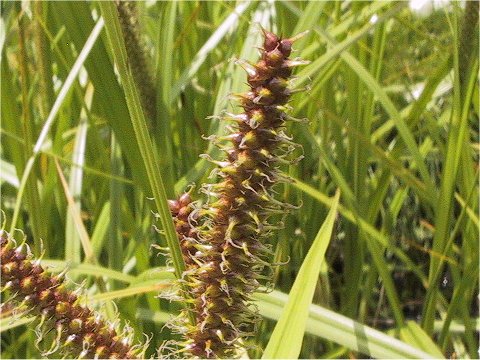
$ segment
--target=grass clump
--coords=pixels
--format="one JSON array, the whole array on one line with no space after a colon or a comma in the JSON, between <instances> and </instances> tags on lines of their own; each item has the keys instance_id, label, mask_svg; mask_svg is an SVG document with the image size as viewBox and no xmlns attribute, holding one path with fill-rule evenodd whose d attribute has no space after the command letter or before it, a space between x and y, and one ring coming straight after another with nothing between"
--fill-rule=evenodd
<instances>
[{"instance_id":1,"label":"grass clump","mask_svg":"<svg viewBox=\"0 0 480 360\"><path fill-rule=\"evenodd\" d=\"M68 266L72 280L83 281L90 296L106 301L107 321L129 322L137 344L145 333L152 337L145 354L149 356L169 340L191 346L189 355L225 357L246 350L251 358L262 356L262 348L276 351L274 330L283 313L295 308L287 298L311 250L319 247L315 240L331 208L337 206L332 196L338 188L341 193L335 227L319 271L302 286L315 289L305 325L291 325L297 336L287 339L303 358L390 357L477 357L478 342L478 128L478 31L477 2L452 3L420 15L409 2L136 2L133 22L127 4L114 2L83 2L1 3L1 132L0 175L1 205L9 229L22 228L33 250L53 273ZM256 62L262 35L258 25L282 36L310 31L295 43L290 59L300 58L312 61L291 76L254 77L265 66ZM37 358L41 356L26 320L1 312L2 358ZM233 326L211 312L197 313L204 301L225 312L231 297L234 301ZM188 316L187 338L163 326L180 314ZM161 287L172 293L179 278L185 301L171 302L156 297ZM264 44L261 61L288 61ZM139 68L148 71L150 96L142 92ZM198 271L211 260L218 265L218 277ZM242 316L252 320L262 317L253 337L243 338L256 327L242 323ZM257 280L275 291L251 296ZM286 156L275 150L278 145L289 153L290 137L301 147ZM303 206L285 217L281 202ZM308 122L274 122L285 114ZM150 245L156 244L172 256L156 256ZM197 184L200 191L181 197L189 184ZM251 302L259 309L252 314L242 307ZM192 297L188 284L203 283ZM305 157L297 164L287 164L301 152ZM285 101L290 93L306 87L306 91ZM139 43L135 56L127 43ZM270 263L288 263L268 271ZM276 179L289 179L276 188ZM119 311L109 311L113 300ZM282 222L283 227L264 237ZM238 116L238 100L244 108ZM217 286L207 292L206 283Z\"/></svg>"}]
</instances>

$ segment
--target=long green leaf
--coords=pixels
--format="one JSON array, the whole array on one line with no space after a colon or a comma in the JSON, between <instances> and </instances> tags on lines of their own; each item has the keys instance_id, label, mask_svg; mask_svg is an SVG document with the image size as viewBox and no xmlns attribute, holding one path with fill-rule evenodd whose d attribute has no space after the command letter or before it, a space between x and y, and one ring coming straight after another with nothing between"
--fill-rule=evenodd
<instances>
[{"instance_id":1,"label":"long green leaf","mask_svg":"<svg viewBox=\"0 0 480 360\"><path fill-rule=\"evenodd\" d=\"M435 356L412 346L381 332L328 309L317 305L312 304L309 308L309 316L306 326L306 331L311 334L316 335L352 350L376 358L404 359L411 358L421 359L430 358L435 358ZM278 291L274 291L268 294L256 294L255 296L257 305L261 314L265 317L270 319L277 320L283 315L283 310L289 299L287 294L282 293ZM283 339L287 344L290 339Z\"/></svg>"},{"instance_id":2,"label":"long green leaf","mask_svg":"<svg viewBox=\"0 0 480 360\"><path fill-rule=\"evenodd\" d=\"M264 359L298 358L301 350L308 314L308 308L312 301L315 289L326 250L330 241L340 196L340 192L337 190L332 206L313 243L302 265L290 292L290 296L284 311L277 324L262 357Z\"/></svg>"},{"instance_id":3,"label":"long green leaf","mask_svg":"<svg viewBox=\"0 0 480 360\"><path fill-rule=\"evenodd\" d=\"M407 321L404 326L400 330L400 338L404 341L416 347L432 354L437 358L443 358L444 356L441 351L438 347L432 340L423 330L418 324L413 321Z\"/></svg>"},{"instance_id":4,"label":"long green leaf","mask_svg":"<svg viewBox=\"0 0 480 360\"><path fill-rule=\"evenodd\" d=\"M176 277L180 279L185 269L185 265L171 214L169 209L165 187L161 171L156 160L153 144L150 138L138 93L136 89L130 67L128 65L124 41L122 36L116 8L112 2L101 2L100 4L106 27L108 37L112 46L114 57L118 66L121 79L125 89L126 98L136 138L146 170L151 190L155 203L166 237L175 270Z\"/></svg>"}]
</instances>

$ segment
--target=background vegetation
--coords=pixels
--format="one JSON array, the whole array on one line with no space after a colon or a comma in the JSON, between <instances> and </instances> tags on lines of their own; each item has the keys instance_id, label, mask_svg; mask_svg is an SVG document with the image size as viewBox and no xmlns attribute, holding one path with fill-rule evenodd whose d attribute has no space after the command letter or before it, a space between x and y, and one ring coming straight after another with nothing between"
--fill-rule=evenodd
<instances>
[{"instance_id":1,"label":"background vegetation","mask_svg":"<svg viewBox=\"0 0 480 360\"><path fill-rule=\"evenodd\" d=\"M224 132L224 123L210 116L237 109L228 95L245 90L245 71L231 60L239 58L255 61L262 37L259 25L288 37L307 29L311 32L295 45L295 55L312 62L296 72L295 88L306 89L293 97L291 116L310 119L308 123L290 123L288 131L303 148L304 160L284 171L295 180L283 189L278 197L301 207L286 218L285 228L271 239L277 262L289 262L275 269L275 292L257 295L259 311L266 318L252 342L259 346L248 355L258 358L271 337L268 355L275 356L273 341L298 347L302 358L389 357L478 357L478 150L478 2L453 3L422 16L411 11L408 2L281 1L255 2L137 2L141 35L125 40L143 43L145 62L139 69L150 69L152 81L134 79L154 92L140 94L146 108L146 126L126 70L121 66L122 41L115 42L114 29L118 22L106 5L93 2L2 2L0 29L1 69L1 208L5 212L6 228L22 228L34 253L56 272L68 267L70 280L83 286L109 319L121 318L132 326L139 340L151 337L149 356L171 335L163 323L179 311L178 306L155 297L174 277L151 244L172 247L165 200L180 195L190 184L206 182L212 166L198 154L216 152L203 136ZM2 358L39 358L30 319L3 314L1 324ZM330 197L340 188L341 197L333 233L325 257L304 261L316 237L326 247L330 235L319 230L335 200ZM312 306L300 300L282 309L303 262L306 270L300 273L306 289L315 287ZM307 323L291 326L279 341L271 334L280 315L300 314L303 308ZM153 143L138 136L144 129ZM134 77L140 70L131 65Z\"/></svg>"}]
</instances>

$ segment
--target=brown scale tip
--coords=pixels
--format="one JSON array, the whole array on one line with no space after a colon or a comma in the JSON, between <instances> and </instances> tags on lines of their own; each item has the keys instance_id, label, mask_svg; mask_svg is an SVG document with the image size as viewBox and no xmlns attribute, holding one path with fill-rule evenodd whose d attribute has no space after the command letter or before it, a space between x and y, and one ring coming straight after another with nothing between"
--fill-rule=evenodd
<instances>
[{"instance_id":1,"label":"brown scale tip","mask_svg":"<svg viewBox=\"0 0 480 360\"><path fill-rule=\"evenodd\" d=\"M271 51L275 49L277 47L279 39L277 35L262 28L262 31L264 35L264 43L263 47L265 51Z\"/></svg>"},{"instance_id":2,"label":"brown scale tip","mask_svg":"<svg viewBox=\"0 0 480 360\"><path fill-rule=\"evenodd\" d=\"M190 194L187 192L183 194L182 194L178 200L181 207L184 207L189 205L192 201Z\"/></svg>"},{"instance_id":3,"label":"brown scale tip","mask_svg":"<svg viewBox=\"0 0 480 360\"><path fill-rule=\"evenodd\" d=\"M168 200L168 203L169 209L173 216L175 216L178 212L180 209L180 205L178 200Z\"/></svg>"}]
</instances>

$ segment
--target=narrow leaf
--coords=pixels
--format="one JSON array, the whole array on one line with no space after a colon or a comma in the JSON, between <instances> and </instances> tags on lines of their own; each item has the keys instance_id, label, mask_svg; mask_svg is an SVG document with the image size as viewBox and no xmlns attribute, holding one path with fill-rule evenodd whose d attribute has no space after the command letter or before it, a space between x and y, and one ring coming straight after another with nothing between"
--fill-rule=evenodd
<instances>
[{"instance_id":1,"label":"narrow leaf","mask_svg":"<svg viewBox=\"0 0 480 360\"><path fill-rule=\"evenodd\" d=\"M400 338L405 342L411 345L428 352L433 355L437 358L443 358L444 356L441 351L438 347L426 333L416 322L412 321L407 321L404 326L400 330Z\"/></svg>"},{"instance_id":2,"label":"narrow leaf","mask_svg":"<svg viewBox=\"0 0 480 360\"><path fill-rule=\"evenodd\" d=\"M298 358L302 344L309 311L309 306L312 301L315 289L326 250L330 241L340 195L340 191L337 191L331 208L314 241L302 265L290 292L290 296L283 313L278 322L263 355L263 358Z\"/></svg>"},{"instance_id":3,"label":"narrow leaf","mask_svg":"<svg viewBox=\"0 0 480 360\"><path fill-rule=\"evenodd\" d=\"M431 358L435 358L435 356L419 349L384 333L374 329L340 314L317 305L311 304L309 308L309 316L306 327L306 332L313 335L318 336L354 351L358 352L369 357L398 359L417 358L422 359ZM288 295L278 291L274 291L268 294L255 294L257 300L256 304L261 315L270 319L277 320L281 317L283 309L288 300Z\"/></svg>"}]
</instances>

